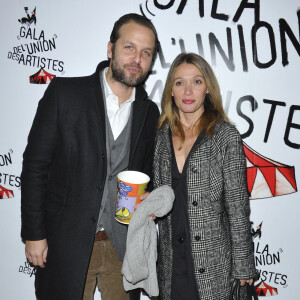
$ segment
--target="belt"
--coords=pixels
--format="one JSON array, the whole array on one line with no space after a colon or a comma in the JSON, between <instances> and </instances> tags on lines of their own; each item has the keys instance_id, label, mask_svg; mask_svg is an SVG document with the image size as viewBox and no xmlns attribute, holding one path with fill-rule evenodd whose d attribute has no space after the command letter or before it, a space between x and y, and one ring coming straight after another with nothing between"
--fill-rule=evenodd
<instances>
[{"instance_id":1,"label":"belt","mask_svg":"<svg viewBox=\"0 0 300 300\"><path fill-rule=\"evenodd\" d=\"M99 241L108 239L108 236L104 230L102 231L100 231L95 234L95 238L94 241Z\"/></svg>"}]
</instances>

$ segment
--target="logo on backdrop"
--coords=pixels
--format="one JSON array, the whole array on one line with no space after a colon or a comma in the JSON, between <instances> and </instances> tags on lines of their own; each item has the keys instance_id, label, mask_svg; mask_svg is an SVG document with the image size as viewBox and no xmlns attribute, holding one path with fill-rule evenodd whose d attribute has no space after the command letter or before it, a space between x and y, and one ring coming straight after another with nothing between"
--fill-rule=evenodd
<instances>
[{"instance_id":1,"label":"logo on backdrop","mask_svg":"<svg viewBox=\"0 0 300 300\"><path fill-rule=\"evenodd\" d=\"M216 54L219 53L229 70L236 71L236 61L240 58L242 62L243 71L248 72L248 64L252 61L256 67L263 69L268 68L275 64L281 56L281 64L286 67L289 63L289 50L294 51L295 49L300 57L300 45L298 41L298 33L293 31L287 20L280 18L278 22L279 26L275 28L265 20L261 20L262 10L260 4L260 0L258 0L251 4L246 1L242 1L238 7L233 6L226 6L226 11L222 11L217 0L213 2L210 8L210 16L205 15L206 7L204 10L204 1L181 0L179 1L171 0L166 3L162 4L157 0L147 0L139 6L142 14L150 19L160 15L166 11L172 13L175 11L177 16L183 15L188 10L188 6L195 5L194 11L198 11L199 21L205 17L209 17L217 22L221 21L227 26L231 23L237 25L231 28L226 28L227 45L222 45L215 33L211 32L208 35L209 45L202 44L203 37L200 33L196 33L195 40L200 55L203 56L204 50L210 50L212 56L213 65L216 65ZM253 25L250 32L246 32L243 24L239 23L242 20L243 14L253 13ZM180 38L178 44L182 52L185 51L185 41ZM262 34L266 42L264 47L259 47L260 40L257 37ZM252 48L252 59L249 59L246 52L246 48ZM279 47L275 41L275 36L278 32L280 40ZM251 34L251 41L247 42L244 37ZM295 17L300 21L300 10L298 10ZM236 35L236 39L239 44L235 46L233 36ZM267 46L269 49L269 57L265 56ZM174 37L172 38L172 45L176 45ZM208 45L210 49L204 47Z\"/></svg>"},{"instance_id":2,"label":"logo on backdrop","mask_svg":"<svg viewBox=\"0 0 300 300\"><path fill-rule=\"evenodd\" d=\"M28 7L24 7L24 8L26 15L27 16L20 18L22 19L18 19L18 21L22 24L27 24L25 25L29 26L33 23L36 24L36 6L34 9L31 13L32 14L29 14L28 9Z\"/></svg>"},{"instance_id":3,"label":"logo on backdrop","mask_svg":"<svg viewBox=\"0 0 300 300\"><path fill-rule=\"evenodd\" d=\"M12 198L14 197L14 193L13 189L20 188L21 185L21 181L19 176L11 174L8 172L3 169L5 169L10 167L13 163L12 159L13 157L13 150L11 149L6 153L0 154L0 199L7 199Z\"/></svg>"},{"instance_id":4,"label":"logo on backdrop","mask_svg":"<svg viewBox=\"0 0 300 300\"><path fill-rule=\"evenodd\" d=\"M26 261L25 260L24 265L20 265L19 270L19 272L29 276L32 277L32 275L35 275L36 269L33 267L31 267L30 263Z\"/></svg>"},{"instance_id":5,"label":"logo on backdrop","mask_svg":"<svg viewBox=\"0 0 300 300\"><path fill-rule=\"evenodd\" d=\"M29 77L29 83L42 84L50 83L55 76L53 72L64 74L64 61L47 57L57 49L57 35L55 34L47 35L45 30L37 28L37 10L36 6L31 13L28 7L24 7L26 16L18 19L18 23L20 26L17 33L17 42L8 53L7 58L14 62L27 67L35 68L36 71L31 73Z\"/></svg>"},{"instance_id":6,"label":"logo on backdrop","mask_svg":"<svg viewBox=\"0 0 300 300\"><path fill-rule=\"evenodd\" d=\"M249 1L240 1L239 5L223 6L217 1L213 1L210 7L204 7L205 1L179 0L160 1L156 0L146 0L139 5L141 14L151 19L163 18L164 21L166 17L180 25L180 17L195 12L193 28L196 32L189 30L189 39L179 36L175 26L169 28L169 36L161 40L156 66L160 65L163 71L169 70L172 59L164 54L163 44L165 43L177 53L193 51L205 58L214 67L225 64L226 68L232 72L248 72L252 69L268 69L274 66L286 68L293 64L293 54L297 53L296 59L300 58L299 30L296 24L300 25L300 9L296 7L294 16L289 19L279 18L278 22L271 24L269 20L262 20L261 16L267 15L263 12L268 8L260 6L260 0L249 3ZM235 95L231 89L223 94L225 112L228 112L233 98L236 97L236 112L248 124L248 128L241 134L243 138L249 137L256 128L251 116L261 107L270 107L270 112L268 116L263 143L267 143L272 128L274 115L284 108L288 116L284 124L285 132L282 138L287 146L296 149L300 149L300 143L292 132L299 129L299 122L296 115L300 110L300 105L289 105L284 101L269 99L256 100L254 95ZM163 81L156 71L153 71L147 83L147 89L150 98L159 104L163 91ZM211 30L212 26L207 27L204 23L214 21L218 29L218 33ZM245 15L253 16L252 23L248 21L244 23ZM250 116L244 109L250 106L251 110ZM194 34L194 39L190 38L190 34ZM151 83L151 77L156 81Z\"/></svg>"},{"instance_id":7,"label":"logo on backdrop","mask_svg":"<svg viewBox=\"0 0 300 300\"><path fill-rule=\"evenodd\" d=\"M263 156L249 147L246 143L243 143L243 146L246 158L247 168L247 181L248 191L250 199L256 199L273 197L278 196L285 195L297 192L297 188L295 176L295 170L293 166L289 166L272 160L269 158Z\"/></svg>"},{"instance_id":8,"label":"logo on backdrop","mask_svg":"<svg viewBox=\"0 0 300 300\"><path fill-rule=\"evenodd\" d=\"M280 272L280 264L284 258L284 253L283 249L274 250L270 245L262 241L263 233L263 222L261 222L254 230L253 226L254 224L252 222L252 228L251 232L254 243L255 251L255 264L260 276L257 284L255 284L256 289L259 296L274 296L280 293L279 292L280 288L285 288L288 286L287 281L287 275Z\"/></svg>"}]
</instances>

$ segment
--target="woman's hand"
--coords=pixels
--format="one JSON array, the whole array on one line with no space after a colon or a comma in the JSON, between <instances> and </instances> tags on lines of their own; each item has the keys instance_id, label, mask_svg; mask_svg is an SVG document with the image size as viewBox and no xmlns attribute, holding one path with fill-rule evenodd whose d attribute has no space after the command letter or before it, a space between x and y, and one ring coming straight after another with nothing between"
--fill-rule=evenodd
<instances>
[{"instance_id":1,"label":"woman's hand","mask_svg":"<svg viewBox=\"0 0 300 300\"><path fill-rule=\"evenodd\" d=\"M246 284L244 283L249 283L247 284L252 285L253 283L253 278L245 280L240 279L242 280L240 280L240 285L243 286Z\"/></svg>"},{"instance_id":2,"label":"woman's hand","mask_svg":"<svg viewBox=\"0 0 300 300\"><path fill-rule=\"evenodd\" d=\"M140 200L142 200L142 201L146 199L150 193L148 192L146 192L146 193L140 196ZM156 216L152 215L150 215L151 220L153 220L153 222L156 218Z\"/></svg>"},{"instance_id":3,"label":"woman's hand","mask_svg":"<svg viewBox=\"0 0 300 300\"><path fill-rule=\"evenodd\" d=\"M150 215L151 220L153 220L153 222L156 218L156 216L152 214L153 215Z\"/></svg>"},{"instance_id":4,"label":"woman's hand","mask_svg":"<svg viewBox=\"0 0 300 300\"><path fill-rule=\"evenodd\" d=\"M142 201L146 199L150 193L148 192L145 193L141 195L140 196L140 200Z\"/></svg>"}]
</instances>

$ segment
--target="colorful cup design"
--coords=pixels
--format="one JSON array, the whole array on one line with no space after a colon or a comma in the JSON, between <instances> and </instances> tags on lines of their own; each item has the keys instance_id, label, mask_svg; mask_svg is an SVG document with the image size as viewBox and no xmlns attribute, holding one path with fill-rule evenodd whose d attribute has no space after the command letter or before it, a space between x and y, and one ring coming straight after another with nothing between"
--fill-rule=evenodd
<instances>
[{"instance_id":1,"label":"colorful cup design","mask_svg":"<svg viewBox=\"0 0 300 300\"><path fill-rule=\"evenodd\" d=\"M116 204L116 220L121 223L125 224L129 224L131 218L134 211L135 211L138 204L141 203L140 196L146 192L147 186L150 180L149 176L143 173L136 171L123 171L117 175L118 179L117 191Z\"/></svg>"}]
</instances>

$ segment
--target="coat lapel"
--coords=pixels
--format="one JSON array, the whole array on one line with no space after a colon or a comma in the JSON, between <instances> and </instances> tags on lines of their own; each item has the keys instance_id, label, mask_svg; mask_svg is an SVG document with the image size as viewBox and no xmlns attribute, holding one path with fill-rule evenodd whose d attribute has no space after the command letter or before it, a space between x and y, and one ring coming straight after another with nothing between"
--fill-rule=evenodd
<instances>
[{"instance_id":1,"label":"coat lapel","mask_svg":"<svg viewBox=\"0 0 300 300\"><path fill-rule=\"evenodd\" d=\"M105 122L105 110L103 100L102 92L101 88L99 88L93 90L93 96L97 113L98 119L98 123L100 136L100 140L105 142L106 141Z\"/></svg>"},{"instance_id":2,"label":"coat lapel","mask_svg":"<svg viewBox=\"0 0 300 300\"><path fill-rule=\"evenodd\" d=\"M137 88L136 93L136 99L133 103L133 113L131 137L130 150L130 156L129 158L130 164L132 160L139 140L140 140L142 131L144 127L146 118L150 103L147 101L143 101L143 100L146 96L145 92L139 88Z\"/></svg>"},{"instance_id":3,"label":"coat lapel","mask_svg":"<svg viewBox=\"0 0 300 300\"><path fill-rule=\"evenodd\" d=\"M91 92L97 114L98 120L98 124L100 143L100 147L102 147L102 150L106 157L106 130L105 119L106 111L104 105L103 89L102 89L100 77L100 71L104 69L104 68L108 66L108 62L103 62L98 65L98 66L95 73L92 76L91 87Z\"/></svg>"}]
</instances>

